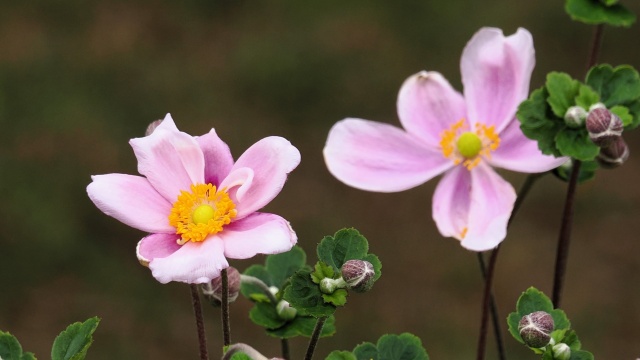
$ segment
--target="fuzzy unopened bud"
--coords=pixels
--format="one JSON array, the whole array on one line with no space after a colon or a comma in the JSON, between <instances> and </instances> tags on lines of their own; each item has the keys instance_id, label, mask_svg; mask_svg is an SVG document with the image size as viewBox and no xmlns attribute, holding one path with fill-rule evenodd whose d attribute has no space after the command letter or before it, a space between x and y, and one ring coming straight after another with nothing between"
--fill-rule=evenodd
<instances>
[{"instance_id":1,"label":"fuzzy unopened bud","mask_svg":"<svg viewBox=\"0 0 640 360\"><path fill-rule=\"evenodd\" d=\"M623 164L629 157L630 152L628 147L622 138L621 136L604 149L603 147L597 157L598 164L604 168L615 168Z\"/></svg>"},{"instance_id":2,"label":"fuzzy unopened bud","mask_svg":"<svg viewBox=\"0 0 640 360\"><path fill-rule=\"evenodd\" d=\"M346 283L349 289L360 293L368 291L373 287L375 272L373 266L370 262L363 260L349 260L342 265L341 272L342 276Z\"/></svg>"},{"instance_id":3,"label":"fuzzy unopened bud","mask_svg":"<svg viewBox=\"0 0 640 360\"><path fill-rule=\"evenodd\" d=\"M586 122L586 127L589 133L590 139L597 145L602 148L606 147L619 138L622 134L624 126L620 118L605 108L596 108L589 112Z\"/></svg>"},{"instance_id":4,"label":"fuzzy unopened bud","mask_svg":"<svg viewBox=\"0 0 640 360\"><path fill-rule=\"evenodd\" d=\"M202 293L209 302L214 306L219 307L222 303L222 277L218 277L209 282L200 285ZM232 267L227 267L228 289L228 299L229 303L234 302L237 298L240 291L241 279L239 271Z\"/></svg>"},{"instance_id":5,"label":"fuzzy unopened bud","mask_svg":"<svg viewBox=\"0 0 640 360\"><path fill-rule=\"evenodd\" d=\"M587 113L585 109L579 106L571 106L567 111L564 116L565 124L570 127L575 128L581 128L584 123L587 117Z\"/></svg>"},{"instance_id":6,"label":"fuzzy unopened bud","mask_svg":"<svg viewBox=\"0 0 640 360\"><path fill-rule=\"evenodd\" d=\"M163 120L161 119L153 121L149 124L145 132L146 137L147 136L151 135L156 128L161 124Z\"/></svg>"},{"instance_id":7,"label":"fuzzy unopened bud","mask_svg":"<svg viewBox=\"0 0 640 360\"><path fill-rule=\"evenodd\" d=\"M286 300L282 300L277 304L276 309L277 315L281 318L285 320L292 320L296 317L297 313L297 311L294 307L290 306L289 302L285 301Z\"/></svg>"},{"instance_id":8,"label":"fuzzy unopened bud","mask_svg":"<svg viewBox=\"0 0 640 360\"><path fill-rule=\"evenodd\" d=\"M533 313L523 316L519 323L518 328L520 335L527 346L534 348L541 348L549 344L551 339L550 334L554 328L554 322L551 315L543 311L538 311Z\"/></svg>"},{"instance_id":9,"label":"fuzzy unopened bud","mask_svg":"<svg viewBox=\"0 0 640 360\"><path fill-rule=\"evenodd\" d=\"M553 359L556 360L569 360L571 357L571 350L569 346L567 344L563 343L558 343L552 347L553 355Z\"/></svg>"}]
</instances>

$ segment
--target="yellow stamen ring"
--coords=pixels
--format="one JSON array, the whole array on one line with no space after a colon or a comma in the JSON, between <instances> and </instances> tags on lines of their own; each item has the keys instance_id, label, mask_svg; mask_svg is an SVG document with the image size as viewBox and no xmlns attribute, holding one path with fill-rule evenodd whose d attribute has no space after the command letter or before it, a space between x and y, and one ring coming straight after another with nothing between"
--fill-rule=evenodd
<instances>
[{"instance_id":1,"label":"yellow stamen ring","mask_svg":"<svg viewBox=\"0 0 640 360\"><path fill-rule=\"evenodd\" d=\"M441 135L440 145L444 156L452 160L456 166L461 164L470 170L477 166L481 162L482 158L490 158L490 153L498 148L500 143L500 139L493 126L488 126L483 124L477 123L474 131L469 131L464 118L453 124L449 129L444 130Z\"/></svg>"},{"instance_id":2,"label":"yellow stamen ring","mask_svg":"<svg viewBox=\"0 0 640 360\"><path fill-rule=\"evenodd\" d=\"M216 186L209 184L195 184L191 186L191 192L182 191L177 200L173 205L169 218L170 225L176 227L176 234L181 235L177 242L182 245L189 241L198 242L204 241L208 235L218 233L236 217L237 211L233 202L230 198L225 189L217 191Z\"/></svg>"}]
</instances>

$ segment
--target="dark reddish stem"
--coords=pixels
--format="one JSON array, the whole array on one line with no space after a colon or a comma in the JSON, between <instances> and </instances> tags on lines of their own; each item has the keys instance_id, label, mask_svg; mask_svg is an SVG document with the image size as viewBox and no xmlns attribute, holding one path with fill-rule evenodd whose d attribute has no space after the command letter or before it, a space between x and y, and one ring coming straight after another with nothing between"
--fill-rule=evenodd
<instances>
[{"instance_id":1,"label":"dark reddish stem","mask_svg":"<svg viewBox=\"0 0 640 360\"><path fill-rule=\"evenodd\" d=\"M229 288L227 270L226 268L221 271L221 281L222 288L221 301L221 310L223 337L223 346L227 346L231 344L230 335L230 327L229 304Z\"/></svg>"},{"instance_id":2,"label":"dark reddish stem","mask_svg":"<svg viewBox=\"0 0 640 360\"><path fill-rule=\"evenodd\" d=\"M194 283L190 285L192 299L192 303L194 311L196 322L199 344L200 360L208 360L208 353L207 348L206 339L202 309L198 288Z\"/></svg>"}]
</instances>

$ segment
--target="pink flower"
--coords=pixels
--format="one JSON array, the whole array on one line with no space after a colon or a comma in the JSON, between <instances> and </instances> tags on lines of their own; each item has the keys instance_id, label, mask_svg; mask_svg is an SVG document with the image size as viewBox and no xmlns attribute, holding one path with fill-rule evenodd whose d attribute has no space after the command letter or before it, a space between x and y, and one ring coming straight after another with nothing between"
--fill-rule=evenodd
<instances>
[{"instance_id":1,"label":"pink flower","mask_svg":"<svg viewBox=\"0 0 640 360\"><path fill-rule=\"evenodd\" d=\"M282 137L267 137L252 145L235 163L227 145L219 138L214 130L200 137L194 137L179 131L168 113L164 120L148 137L132 139L130 143L138 160L138 170L143 176L112 174L93 176L87 190L89 197L101 211L132 227L150 233L137 244L137 256L141 263L149 267L154 277L163 284L172 281L191 283L206 283L219 276L221 270L229 266L226 258L241 259L250 258L259 253L272 254L288 251L297 241L297 237L287 221L278 215L256 212L274 198L281 190L289 173L300 163L300 152Z\"/></svg>"},{"instance_id":2,"label":"pink flower","mask_svg":"<svg viewBox=\"0 0 640 360\"><path fill-rule=\"evenodd\" d=\"M335 177L350 186L368 191L387 192L402 191L419 185L439 175L444 174L435 191L433 202L433 216L441 235L459 239L463 247L477 252L494 248L505 238L507 225L516 197L513 187L496 173L491 166L527 173L543 172L555 168L567 159L545 156L538 150L536 142L528 139L521 132L515 113L520 102L528 97L530 76L535 64L532 36L524 29L520 29L513 35L505 37L500 29L484 28L475 34L464 49L461 60L461 69L464 94L458 93L440 73L423 71L408 78L401 87L397 101L398 115L404 130L387 124L358 119L345 119L334 125L329 134L324 152L327 167Z\"/></svg>"}]
</instances>

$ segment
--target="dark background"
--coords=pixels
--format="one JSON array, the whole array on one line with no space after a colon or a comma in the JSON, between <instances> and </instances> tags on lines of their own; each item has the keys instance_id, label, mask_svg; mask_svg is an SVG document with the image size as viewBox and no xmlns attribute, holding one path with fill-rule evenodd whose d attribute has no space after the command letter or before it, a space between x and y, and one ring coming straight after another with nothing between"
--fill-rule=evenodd
<instances>
[{"instance_id":1,"label":"dark background","mask_svg":"<svg viewBox=\"0 0 640 360\"><path fill-rule=\"evenodd\" d=\"M96 315L102 318L89 359L197 359L197 343L188 286L176 283L161 286L135 258L135 244L144 234L100 213L84 192L92 174L136 173L136 162L127 140L142 135L148 123L171 112L180 129L197 136L214 127L236 157L257 140L270 135L283 135L301 150L302 160L278 198L264 210L282 215L292 223L311 261L315 261L315 246L322 237L344 227L357 227L369 240L372 249L383 261L383 276L370 293L350 296L347 307L337 312L337 335L321 340L316 358L321 359L334 349L349 350L362 341L375 341L384 333L411 332L419 336L433 359L471 359L475 353L482 285L475 253L463 250L455 240L441 238L431 218L431 198L437 179L409 191L391 194L370 193L352 189L334 179L326 170L321 153L328 131L337 120L350 116L398 124L395 106L397 91L406 77L422 69L440 71L460 90L459 58L464 45L481 26L497 26L510 35L520 26L531 30L538 54L531 88L540 87L547 72L557 69L582 79L592 28L569 20L558 0L516 1L334 1L312 2L288 0L222 1L11 1L0 2L0 329L16 334L25 349L47 359L53 338L70 323ZM616 171L601 171L596 179L579 188L563 306L585 346L600 359L635 359L640 356L640 294L638 158L639 134L624 135L631 147L632 158ZM502 318L515 308L516 299L528 286L536 286L550 295L556 240L566 184L548 175L536 185L510 230L497 265L495 292ZM637 25L629 29L606 28L600 61L640 66L639 30ZM232 305L232 341L250 343L270 357L278 355L280 345L247 319L251 303L242 298ZM208 306L205 311L211 356L217 359L221 344L219 311ZM510 360L537 358L504 332ZM292 341L293 358L302 358L306 339ZM517 188L524 181L524 174L502 173ZM247 261L232 261L240 270L264 260L263 256ZM489 339L489 358L495 358L494 343ZM638 14L640 3L624 1Z\"/></svg>"}]
</instances>

